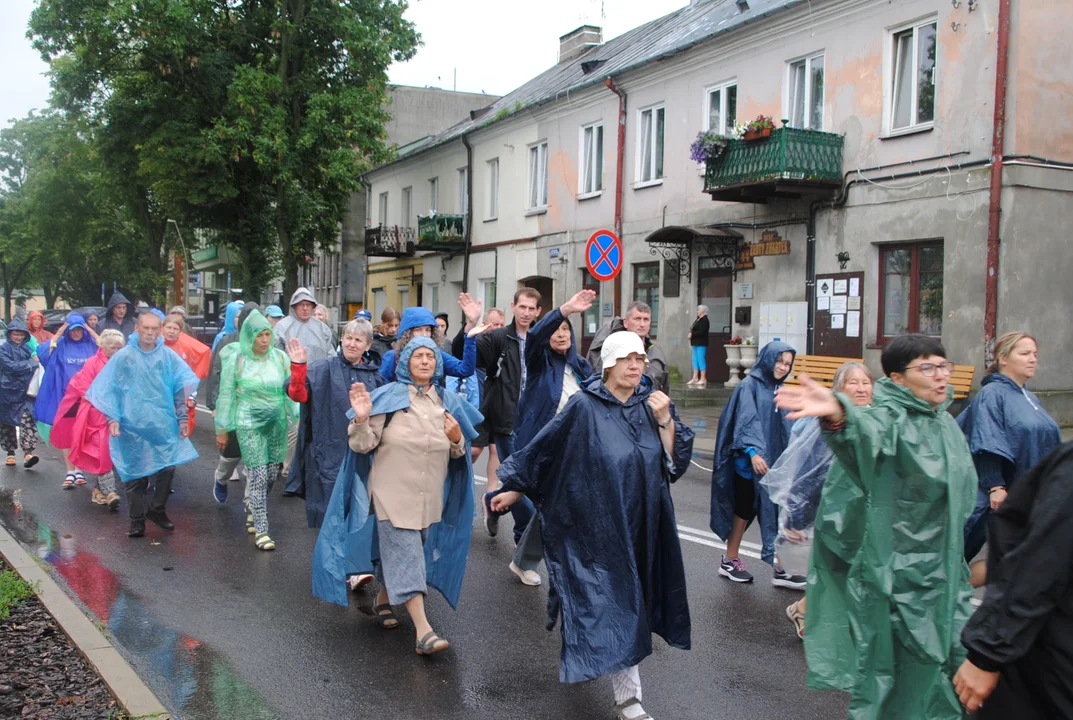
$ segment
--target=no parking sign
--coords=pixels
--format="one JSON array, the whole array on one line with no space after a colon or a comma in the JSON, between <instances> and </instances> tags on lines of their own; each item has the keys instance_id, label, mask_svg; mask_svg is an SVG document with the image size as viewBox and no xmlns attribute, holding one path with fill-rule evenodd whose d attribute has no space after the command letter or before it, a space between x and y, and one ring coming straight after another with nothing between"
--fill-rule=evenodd
<instances>
[{"instance_id":1,"label":"no parking sign","mask_svg":"<svg viewBox=\"0 0 1073 720\"><path fill-rule=\"evenodd\" d=\"M623 254L621 242L615 234L608 230L597 230L589 239L586 246L585 255L587 268L592 276L599 281L608 281L614 279L622 269L623 259Z\"/></svg>"}]
</instances>

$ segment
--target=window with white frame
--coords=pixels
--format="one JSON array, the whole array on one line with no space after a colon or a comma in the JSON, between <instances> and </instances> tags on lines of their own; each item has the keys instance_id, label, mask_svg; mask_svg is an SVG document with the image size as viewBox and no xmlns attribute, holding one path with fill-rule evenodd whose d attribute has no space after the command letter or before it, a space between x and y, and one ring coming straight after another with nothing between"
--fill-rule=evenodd
<instances>
[{"instance_id":1,"label":"window with white frame","mask_svg":"<svg viewBox=\"0 0 1073 720\"><path fill-rule=\"evenodd\" d=\"M428 299L428 309L434 314L439 313L439 284L429 284L427 287L426 295Z\"/></svg>"},{"instance_id":2,"label":"window with white frame","mask_svg":"<svg viewBox=\"0 0 1073 720\"><path fill-rule=\"evenodd\" d=\"M435 215L438 211L438 178L432 178L428 180L429 192L429 211L431 215Z\"/></svg>"},{"instance_id":3,"label":"window with white frame","mask_svg":"<svg viewBox=\"0 0 1073 720\"><path fill-rule=\"evenodd\" d=\"M602 191L603 169L603 134L604 129L602 124L594 124L582 128L580 155L581 159L579 185L579 195L591 195Z\"/></svg>"},{"instance_id":4,"label":"window with white frame","mask_svg":"<svg viewBox=\"0 0 1073 720\"><path fill-rule=\"evenodd\" d=\"M488 211L486 219L493 220L498 217L499 193L499 159L496 158L488 161Z\"/></svg>"},{"instance_id":5,"label":"window with white frame","mask_svg":"<svg viewBox=\"0 0 1073 720\"><path fill-rule=\"evenodd\" d=\"M384 192L379 194L379 202L378 221L379 225L384 226L388 225L388 204L389 192Z\"/></svg>"},{"instance_id":6,"label":"window with white frame","mask_svg":"<svg viewBox=\"0 0 1073 720\"><path fill-rule=\"evenodd\" d=\"M460 168L458 171L458 214L466 214L468 206L468 168Z\"/></svg>"},{"instance_id":7,"label":"window with white frame","mask_svg":"<svg viewBox=\"0 0 1073 720\"><path fill-rule=\"evenodd\" d=\"M789 63L788 116L790 120L790 126L795 128L823 130L824 92L824 54L820 53Z\"/></svg>"},{"instance_id":8,"label":"window with white frame","mask_svg":"<svg viewBox=\"0 0 1073 720\"><path fill-rule=\"evenodd\" d=\"M731 136L736 122L737 88L736 83L727 83L708 89L706 95L706 129L721 135Z\"/></svg>"},{"instance_id":9,"label":"window with white frame","mask_svg":"<svg viewBox=\"0 0 1073 720\"><path fill-rule=\"evenodd\" d=\"M540 209L548 206L548 171L547 142L542 142L529 147L529 209Z\"/></svg>"},{"instance_id":10,"label":"window with white frame","mask_svg":"<svg viewBox=\"0 0 1073 720\"><path fill-rule=\"evenodd\" d=\"M638 162L638 182L643 183L649 183L657 181L664 177L664 151L665 107L656 107L640 111L640 124Z\"/></svg>"},{"instance_id":11,"label":"window with white frame","mask_svg":"<svg viewBox=\"0 0 1073 720\"><path fill-rule=\"evenodd\" d=\"M401 226L406 228L411 227L412 207L412 187L402 188L401 217Z\"/></svg>"},{"instance_id":12,"label":"window with white frame","mask_svg":"<svg viewBox=\"0 0 1073 720\"><path fill-rule=\"evenodd\" d=\"M910 130L933 125L935 113L935 78L937 47L937 23L933 20L900 29L892 33L892 67L889 128L891 132Z\"/></svg>"}]
</instances>

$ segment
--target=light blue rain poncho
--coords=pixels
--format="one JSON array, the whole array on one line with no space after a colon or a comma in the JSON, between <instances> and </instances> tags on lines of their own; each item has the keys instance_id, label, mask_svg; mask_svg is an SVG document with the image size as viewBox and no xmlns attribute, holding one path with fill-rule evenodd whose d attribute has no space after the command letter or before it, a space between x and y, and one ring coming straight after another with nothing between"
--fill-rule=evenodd
<instances>
[{"instance_id":1,"label":"light blue rain poncho","mask_svg":"<svg viewBox=\"0 0 1073 720\"><path fill-rule=\"evenodd\" d=\"M111 421L120 422L120 437L110 437L110 451L118 476L126 482L149 476L165 468L185 463L197 458L198 454L191 441L180 437L179 418L187 416L186 398L196 393L199 381L190 368L175 352L165 346L163 337L158 338L155 349L147 352L140 348L138 333L133 333L127 346L114 355L97 376L86 393L86 398Z\"/></svg>"},{"instance_id":2,"label":"light blue rain poncho","mask_svg":"<svg viewBox=\"0 0 1073 720\"><path fill-rule=\"evenodd\" d=\"M358 454L348 448L328 505L315 548L313 562L313 592L318 598L344 606L348 604L346 576L373 572L373 562L379 555L375 516L371 516L367 484L375 453ZM436 388L442 395L444 407L454 416L462 430L466 447L462 457L450 459L444 490L444 505L441 520L429 527L425 545L426 583L439 591L453 608L457 606L466 565L474 512L473 497L473 471L470 456L471 441L478 435L475 428L483 419L482 415L464 399L450 391ZM373 392L371 416L391 413L408 408L410 404L409 386L413 384L409 371L410 356L418 348L430 348L436 353L437 361L434 383L444 376L442 352L429 338L419 337L413 339L401 352L396 370L397 381L386 384ZM347 416L354 418L352 409Z\"/></svg>"},{"instance_id":3,"label":"light blue rain poncho","mask_svg":"<svg viewBox=\"0 0 1073 720\"><path fill-rule=\"evenodd\" d=\"M236 322L239 314L244 305L244 301L240 300L229 302L225 309L225 321L223 329L214 337L211 350L215 350L221 339L227 334L237 332L237 326Z\"/></svg>"}]
</instances>

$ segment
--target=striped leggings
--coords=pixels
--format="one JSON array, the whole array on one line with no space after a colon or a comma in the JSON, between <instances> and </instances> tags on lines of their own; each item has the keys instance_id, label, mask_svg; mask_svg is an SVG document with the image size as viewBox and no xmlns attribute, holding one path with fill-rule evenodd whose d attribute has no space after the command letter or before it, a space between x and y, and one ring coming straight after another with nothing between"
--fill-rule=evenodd
<instances>
[{"instance_id":1,"label":"striped leggings","mask_svg":"<svg viewBox=\"0 0 1073 720\"><path fill-rule=\"evenodd\" d=\"M255 530L258 535L268 533L267 502L268 491L280 471L281 463L268 463L270 464L253 467L247 467L247 475L248 505L253 516Z\"/></svg>"}]
</instances>

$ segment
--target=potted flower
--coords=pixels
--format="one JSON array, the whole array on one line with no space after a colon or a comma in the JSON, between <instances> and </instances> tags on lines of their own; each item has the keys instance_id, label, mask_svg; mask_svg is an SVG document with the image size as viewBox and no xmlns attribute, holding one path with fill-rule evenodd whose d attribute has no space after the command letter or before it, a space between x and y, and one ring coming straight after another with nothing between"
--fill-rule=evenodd
<instances>
[{"instance_id":1,"label":"potted flower","mask_svg":"<svg viewBox=\"0 0 1073 720\"><path fill-rule=\"evenodd\" d=\"M740 347L741 365L744 375L748 375L755 363L757 358L758 348L753 337L746 337Z\"/></svg>"},{"instance_id":2,"label":"potted flower","mask_svg":"<svg viewBox=\"0 0 1073 720\"><path fill-rule=\"evenodd\" d=\"M703 164L718 159L724 153L729 138L709 130L698 133L690 148L690 158L695 162Z\"/></svg>"},{"instance_id":3,"label":"potted flower","mask_svg":"<svg viewBox=\"0 0 1073 720\"><path fill-rule=\"evenodd\" d=\"M741 350L743 346L743 338L740 336L734 336L724 346L727 358L726 363L730 371L730 377L723 387L732 388L740 384L741 380L739 373L741 366Z\"/></svg>"},{"instance_id":4,"label":"potted flower","mask_svg":"<svg viewBox=\"0 0 1073 720\"><path fill-rule=\"evenodd\" d=\"M761 114L754 120L748 123L745 127L745 132L743 135L743 140L750 141L770 137L775 127L773 120L769 117L765 116Z\"/></svg>"}]
</instances>

